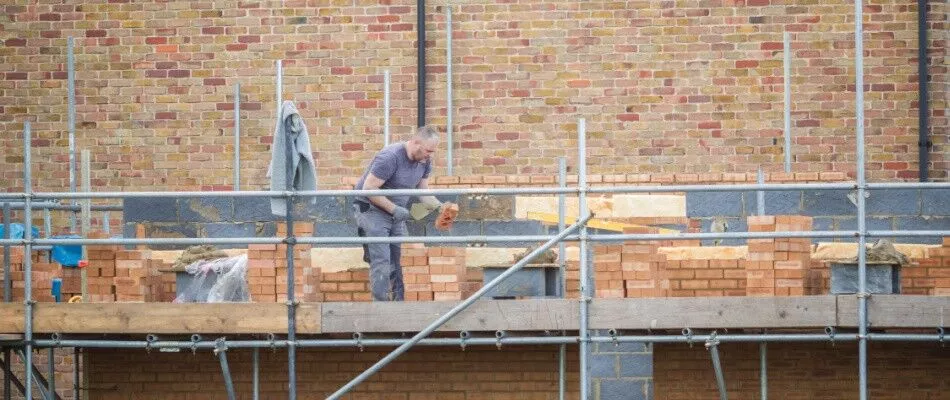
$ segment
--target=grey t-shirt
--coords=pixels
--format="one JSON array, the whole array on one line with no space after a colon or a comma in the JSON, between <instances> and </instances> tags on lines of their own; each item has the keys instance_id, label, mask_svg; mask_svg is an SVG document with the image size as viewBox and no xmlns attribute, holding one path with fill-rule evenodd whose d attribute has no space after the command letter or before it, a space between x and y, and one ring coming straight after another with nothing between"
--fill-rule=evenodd
<instances>
[{"instance_id":1,"label":"grey t-shirt","mask_svg":"<svg viewBox=\"0 0 950 400\"><path fill-rule=\"evenodd\" d=\"M385 147L377 153L369 166L355 187L357 189L362 189L369 172L385 182L380 189L415 189L421 180L428 177L431 171L431 163L427 161L413 161L409 159L404 142L398 142ZM397 205L407 207L411 196L387 196L388 199ZM355 200L366 203L370 203L365 196L357 196Z\"/></svg>"}]
</instances>

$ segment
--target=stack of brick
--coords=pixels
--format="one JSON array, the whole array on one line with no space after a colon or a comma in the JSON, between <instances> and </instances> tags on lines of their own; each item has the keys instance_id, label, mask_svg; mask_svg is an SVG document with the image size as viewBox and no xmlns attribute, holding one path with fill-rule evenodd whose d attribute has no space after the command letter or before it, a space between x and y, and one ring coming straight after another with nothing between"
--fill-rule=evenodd
<instances>
[{"instance_id":1,"label":"stack of brick","mask_svg":"<svg viewBox=\"0 0 950 400\"><path fill-rule=\"evenodd\" d=\"M667 261L670 290L670 297L707 297L746 296L746 271L740 265L739 260L731 259L692 259L690 260L671 260Z\"/></svg>"},{"instance_id":2,"label":"stack of brick","mask_svg":"<svg viewBox=\"0 0 950 400\"><path fill-rule=\"evenodd\" d=\"M119 246L113 245L91 245L86 247L88 263L87 270L87 296L88 302L96 303L103 302L114 302L116 299L115 288L116 266L116 255L120 250ZM89 237L97 239L106 238L105 234L99 232L88 235Z\"/></svg>"},{"instance_id":3,"label":"stack of brick","mask_svg":"<svg viewBox=\"0 0 950 400\"><path fill-rule=\"evenodd\" d=\"M483 287L483 272L482 268L466 268L464 280L459 283L462 300L470 297Z\"/></svg>"},{"instance_id":4,"label":"stack of brick","mask_svg":"<svg viewBox=\"0 0 950 400\"><path fill-rule=\"evenodd\" d=\"M368 269L362 268L343 271L322 273L319 290L323 297L323 301L332 302L371 301L372 297L369 290L369 273Z\"/></svg>"},{"instance_id":5,"label":"stack of brick","mask_svg":"<svg viewBox=\"0 0 950 400\"><path fill-rule=\"evenodd\" d=\"M250 297L252 302L276 302L276 280L277 246L272 244L250 244L248 247L248 270L247 277Z\"/></svg>"},{"instance_id":6,"label":"stack of brick","mask_svg":"<svg viewBox=\"0 0 950 400\"><path fill-rule=\"evenodd\" d=\"M672 245L671 241L626 241L620 249L621 259L621 268L625 290L624 297L632 298L647 297L665 297L669 295L670 285L670 278L667 269L667 256L658 252L659 247ZM638 228L624 229L624 234L655 233L656 229Z\"/></svg>"},{"instance_id":7,"label":"stack of brick","mask_svg":"<svg viewBox=\"0 0 950 400\"><path fill-rule=\"evenodd\" d=\"M432 289L432 299L436 301L457 301L462 299L460 282L464 280L466 275L465 258L465 248L432 247L427 249L431 285Z\"/></svg>"},{"instance_id":8,"label":"stack of brick","mask_svg":"<svg viewBox=\"0 0 950 400\"><path fill-rule=\"evenodd\" d=\"M316 272L311 266L310 255L312 246L307 244L296 244L293 249L294 266L294 290L296 299L302 301L314 301L317 291L313 284L313 276ZM277 302L283 302L287 301L288 285L287 245L281 244L276 246L276 255L277 259L275 273L275 289ZM314 232L314 224L306 223L295 223L293 233L295 237L312 237ZM277 227L277 237L283 237L287 236L287 225L281 222ZM308 285L309 293L305 289L305 285Z\"/></svg>"},{"instance_id":9,"label":"stack of brick","mask_svg":"<svg viewBox=\"0 0 950 400\"><path fill-rule=\"evenodd\" d=\"M811 263L811 241L807 238L775 238L771 239L748 239L748 258L743 262L747 279L746 292L747 296L803 296L806 291L806 279ZM749 232L812 231L812 218L803 216L756 216L748 218Z\"/></svg>"},{"instance_id":10,"label":"stack of brick","mask_svg":"<svg viewBox=\"0 0 950 400\"><path fill-rule=\"evenodd\" d=\"M47 253L43 252L34 252L31 258L31 296L34 301L43 302L51 302L54 300L51 293L52 283L53 278L59 277L59 265L54 263L49 263ZM10 247L10 273L12 290L11 297L14 301L23 301L25 293L25 267L24 248L20 247ZM0 253L0 263L6 262L1 251Z\"/></svg>"},{"instance_id":11,"label":"stack of brick","mask_svg":"<svg viewBox=\"0 0 950 400\"><path fill-rule=\"evenodd\" d=\"M151 269L155 264L150 261L151 252L147 250L120 250L115 252L115 276L114 281L116 302L147 302L158 301L161 297L159 293L160 287L155 287L155 280L152 276L157 276L158 272Z\"/></svg>"},{"instance_id":12,"label":"stack of brick","mask_svg":"<svg viewBox=\"0 0 950 400\"><path fill-rule=\"evenodd\" d=\"M403 269L403 273L405 296L405 301L432 301L434 298L433 293L431 269L429 263L429 253L422 243L403 243L401 249L401 265Z\"/></svg>"},{"instance_id":13,"label":"stack of brick","mask_svg":"<svg viewBox=\"0 0 950 400\"><path fill-rule=\"evenodd\" d=\"M625 284L622 269L622 245L606 245L604 246L594 246L594 257L593 261L595 298L625 298Z\"/></svg>"},{"instance_id":14,"label":"stack of brick","mask_svg":"<svg viewBox=\"0 0 950 400\"><path fill-rule=\"evenodd\" d=\"M916 260L916 265L905 266L901 269L902 289L903 294L950 296L950 237L944 237L941 246L928 249L925 258Z\"/></svg>"}]
</instances>

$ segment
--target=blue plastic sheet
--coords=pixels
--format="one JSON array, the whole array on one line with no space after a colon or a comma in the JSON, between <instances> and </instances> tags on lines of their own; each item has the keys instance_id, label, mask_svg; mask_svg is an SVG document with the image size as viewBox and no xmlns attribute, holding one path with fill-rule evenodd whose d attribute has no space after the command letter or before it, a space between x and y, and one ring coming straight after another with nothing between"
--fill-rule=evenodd
<instances>
[{"instance_id":1,"label":"blue plastic sheet","mask_svg":"<svg viewBox=\"0 0 950 400\"><path fill-rule=\"evenodd\" d=\"M10 225L11 239L23 239L25 231L23 225L19 223L12 223L8 225ZM5 239L7 238L5 228L5 224L0 224L0 238ZM32 238L39 238L39 230L36 226L32 226Z\"/></svg>"},{"instance_id":2,"label":"blue plastic sheet","mask_svg":"<svg viewBox=\"0 0 950 400\"><path fill-rule=\"evenodd\" d=\"M64 267L77 267L82 257L82 245L53 245L51 249L51 258L60 264ZM54 236L53 239L78 239L82 237L78 235L63 235L59 236Z\"/></svg>"}]
</instances>

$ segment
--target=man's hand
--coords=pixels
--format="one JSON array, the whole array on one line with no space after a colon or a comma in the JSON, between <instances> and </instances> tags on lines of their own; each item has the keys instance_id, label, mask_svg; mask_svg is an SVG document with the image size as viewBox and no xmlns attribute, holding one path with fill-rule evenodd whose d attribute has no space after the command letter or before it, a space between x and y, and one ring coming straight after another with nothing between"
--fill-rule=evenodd
<instances>
[{"instance_id":1,"label":"man's hand","mask_svg":"<svg viewBox=\"0 0 950 400\"><path fill-rule=\"evenodd\" d=\"M411 217L409 212L406 208L397 205L393 208L392 215L395 222L401 222L408 221Z\"/></svg>"}]
</instances>

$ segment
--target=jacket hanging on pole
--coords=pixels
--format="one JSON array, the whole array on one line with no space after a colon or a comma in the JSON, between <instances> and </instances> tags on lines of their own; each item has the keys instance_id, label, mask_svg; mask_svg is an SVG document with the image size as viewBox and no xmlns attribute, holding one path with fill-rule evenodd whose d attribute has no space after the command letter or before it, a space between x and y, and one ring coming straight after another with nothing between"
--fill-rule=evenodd
<instances>
[{"instance_id":1,"label":"jacket hanging on pole","mask_svg":"<svg viewBox=\"0 0 950 400\"><path fill-rule=\"evenodd\" d=\"M296 190L316 190L317 180L315 169L315 162L312 155L308 131L293 102L288 100L282 103L273 138L271 160L266 177L270 178L270 187L272 191L280 191L291 190L287 185L287 163L286 144L289 139L291 143L291 153L289 158L292 166L292 188ZM286 216L286 198L271 198L271 205L272 215ZM315 198L311 197L309 201L314 202Z\"/></svg>"}]
</instances>

